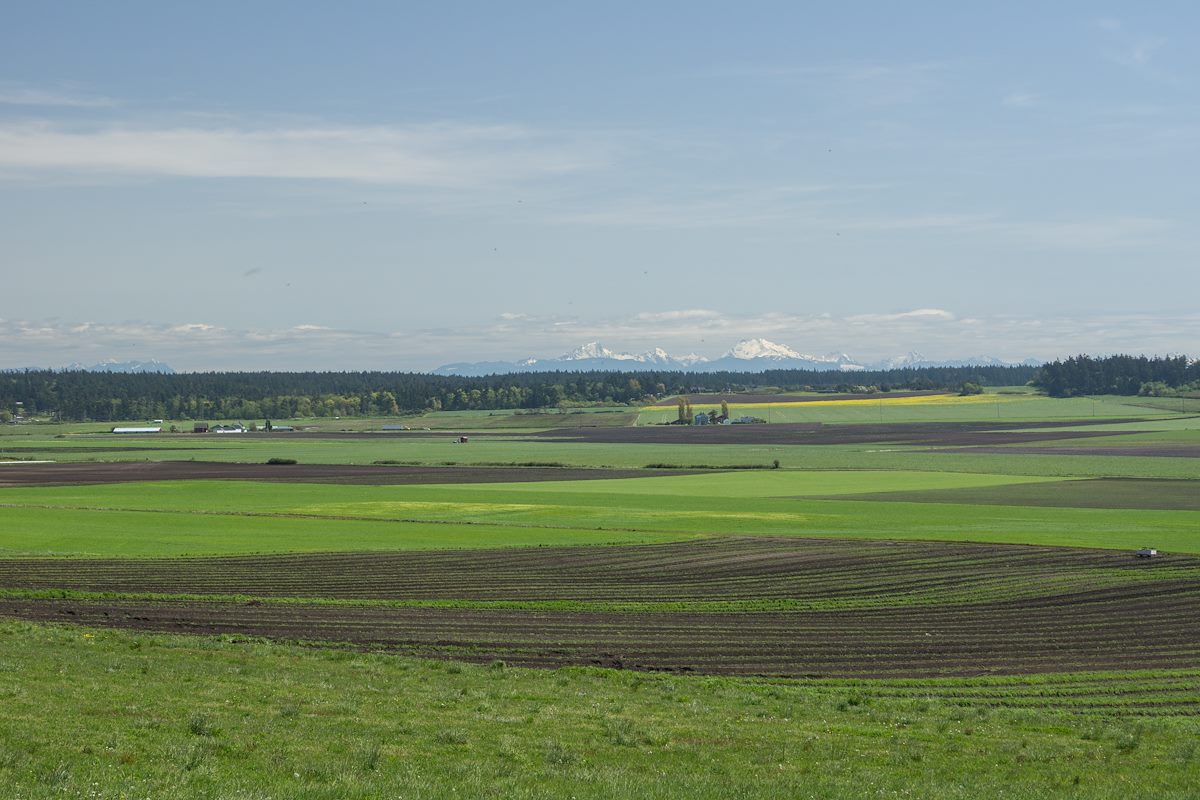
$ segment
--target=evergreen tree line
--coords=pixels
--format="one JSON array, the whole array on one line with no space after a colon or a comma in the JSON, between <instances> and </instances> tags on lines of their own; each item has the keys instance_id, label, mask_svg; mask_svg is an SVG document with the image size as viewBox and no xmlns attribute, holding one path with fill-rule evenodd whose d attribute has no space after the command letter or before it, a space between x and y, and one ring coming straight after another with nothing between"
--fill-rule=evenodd
<instances>
[{"instance_id":1,"label":"evergreen tree line","mask_svg":"<svg viewBox=\"0 0 1200 800\"><path fill-rule=\"evenodd\" d=\"M1032 384L1052 396L1063 397L1103 394L1121 395L1162 394L1181 390L1200 389L1200 363L1191 361L1185 356L1156 357L1119 355L1098 358L1084 355L1044 364L1037 372Z\"/></svg>"},{"instance_id":2,"label":"evergreen tree line","mask_svg":"<svg viewBox=\"0 0 1200 800\"><path fill-rule=\"evenodd\" d=\"M67 421L109 421L147 419L233 419L356 416L394 416L434 410L511 409L634 404L669 394L703 391L734 391L771 386L788 392L805 389L844 391L958 388L967 381L988 385L1025 384L1033 375L1033 367L964 367L915 369L849 373L770 369L761 373L689 373L664 371L519 373L473 377L387 372L221 372L173 374L38 370L0 372L0 410L23 410L27 416L54 414Z\"/></svg>"}]
</instances>

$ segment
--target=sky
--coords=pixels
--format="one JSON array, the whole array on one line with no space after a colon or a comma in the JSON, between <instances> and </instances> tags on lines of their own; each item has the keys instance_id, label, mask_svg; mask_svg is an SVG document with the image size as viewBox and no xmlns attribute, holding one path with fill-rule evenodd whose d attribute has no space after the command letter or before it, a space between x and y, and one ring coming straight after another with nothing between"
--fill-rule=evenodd
<instances>
[{"instance_id":1,"label":"sky","mask_svg":"<svg viewBox=\"0 0 1200 800\"><path fill-rule=\"evenodd\" d=\"M809 353L845 352L864 362L914 350L939 360L984 355L1015 360L1120 352L1200 354L1200 7L1192 3L676 2L24 3L7 0L0 32L0 368L159 358L178 370L313 369L427 370L448 362L553 356L595 339L617 350L721 355L742 338L763 337Z\"/></svg>"}]
</instances>

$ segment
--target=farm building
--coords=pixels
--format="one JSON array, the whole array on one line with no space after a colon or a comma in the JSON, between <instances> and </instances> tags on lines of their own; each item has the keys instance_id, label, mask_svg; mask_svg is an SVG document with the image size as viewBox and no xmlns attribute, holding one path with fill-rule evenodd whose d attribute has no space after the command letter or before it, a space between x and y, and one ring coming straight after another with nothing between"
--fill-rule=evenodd
<instances>
[{"instance_id":1,"label":"farm building","mask_svg":"<svg viewBox=\"0 0 1200 800\"><path fill-rule=\"evenodd\" d=\"M114 427L111 432L115 434L142 434L161 433L161 427Z\"/></svg>"},{"instance_id":2,"label":"farm building","mask_svg":"<svg viewBox=\"0 0 1200 800\"><path fill-rule=\"evenodd\" d=\"M1158 556L1158 551L1154 548L1150 548L1142 548L1136 551L1136 556L1140 558L1150 558Z\"/></svg>"},{"instance_id":3,"label":"farm building","mask_svg":"<svg viewBox=\"0 0 1200 800\"><path fill-rule=\"evenodd\" d=\"M231 425L215 425L210 428L210 433L227 434L238 434L246 432L244 426L239 423L236 423Z\"/></svg>"},{"instance_id":4,"label":"farm building","mask_svg":"<svg viewBox=\"0 0 1200 800\"><path fill-rule=\"evenodd\" d=\"M209 427L207 423L195 423L193 429L193 433L209 433Z\"/></svg>"},{"instance_id":5,"label":"farm building","mask_svg":"<svg viewBox=\"0 0 1200 800\"><path fill-rule=\"evenodd\" d=\"M706 425L710 424L710 419L707 413L702 412L694 415L692 425Z\"/></svg>"}]
</instances>

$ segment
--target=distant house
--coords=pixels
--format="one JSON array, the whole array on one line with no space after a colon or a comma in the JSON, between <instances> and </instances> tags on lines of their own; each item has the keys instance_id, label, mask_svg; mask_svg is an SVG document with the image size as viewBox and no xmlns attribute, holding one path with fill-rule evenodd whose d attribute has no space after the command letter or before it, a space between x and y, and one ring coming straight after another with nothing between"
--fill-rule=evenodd
<instances>
[{"instance_id":1,"label":"distant house","mask_svg":"<svg viewBox=\"0 0 1200 800\"><path fill-rule=\"evenodd\" d=\"M1136 551L1136 556L1140 558L1149 558L1156 557L1159 555L1157 550L1153 548L1142 548Z\"/></svg>"},{"instance_id":2,"label":"distant house","mask_svg":"<svg viewBox=\"0 0 1200 800\"><path fill-rule=\"evenodd\" d=\"M236 423L231 425L215 425L210 428L210 433L225 434L240 434L245 432L245 428L241 423Z\"/></svg>"},{"instance_id":3,"label":"distant house","mask_svg":"<svg viewBox=\"0 0 1200 800\"><path fill-rule=\"evenodd\" d=\"M710 424L710 418L708 414L703 412L701 412L694 415L692 425L706 425Z\"/></svg>"},{"instance_id":4,"label":"distant house","mask_svg":"<svg viewBox=\"0 0 1200 800\"><path fill-rule=\"evenodd\" d=\"M161 427L114 427L111 432L115 434L144 434L161 433Z\"/></svg>"},{"instance_id":5,"label":"distant house","mask_svg":"<svg viewBox=\"0 0 1200 800\"><path fill-rule=\"evenodd\" d=\"M404 431L409 429L406 425L398 424L386 424L382 426L382 431Z\"/></svg>"},{"instance_id":6,"label":"distant house","mask_svg":"<svg viewBox=\"0 0 1200 800\"><path fill-rule=\"evenodd\" d=\"M206 423L195 423L193 429L193 433L209 433L209 425Z\"/></svg>"}]
</instances>

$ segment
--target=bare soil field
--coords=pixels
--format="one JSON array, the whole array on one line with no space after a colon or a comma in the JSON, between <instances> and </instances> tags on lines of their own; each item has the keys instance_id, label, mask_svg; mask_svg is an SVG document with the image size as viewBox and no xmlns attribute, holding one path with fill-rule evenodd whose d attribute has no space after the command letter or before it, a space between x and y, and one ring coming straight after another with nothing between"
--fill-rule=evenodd
<instances>
[{"instance_id":1,"label":"bare soil field","mask_svg":"<svg viewBox=\"0 0 1200 800\"><path fill-rule=\"evenodd\" d=\"M1200 591L1194 582L1098 590L1057 598L906 609L826 611L795 613L633 613L310 605L257 603L39 600L0 599L0 615L38 621L66 622L160 632L253 636L325 645L337 644L423 656L534 666L594 665L635 669L746 675L908 677L1194 667L1200 654Z\"/></svg>"},{"instance_id":2,"label":"bare soil field","mask_svg":"<svg viewBox=\"0 0 1200 800\"><path fill-rule=\"evenodd\" d=\"M142 630L250 636L420 655L537 666L598 665L647 670L786 676L927 676L1195 666L1200 655L1200 556L1168 556L1148 561L1109 551L988 545L863 542L731 537L692 543L596 548L583 547L493 551L129 560L16 559L0 561L0 588L113 592L102 599L10 596L0 601L0 616ZM544 600L574 600L590 603L707 602L704 608L621 605L599 610L546 607ZM731 604L729 611L712 610L714 601L773 599L816 600L813 608L792 610ZM429 607L379 604L381 600L509 601L508 606ZM141 592L190 594L193 600L134 598ZM845 607L829 607L831 597L843 599Z\"/></svg>"},{"instance_id":3,"label":"bare soil field","mask_svg":"<svg viewBox=\"0 0 1200 800\"><path fill-rule=\"evenodd\" d=\"M1087 586L1093 574L1115 570L1137 578L1180 568L1200 570L1200 556L1178 554L1150 560L1111 550L961 543L892 542L736 536L660 544L515 548L495 550L280 554L245 556L116 559L30 558L0 559L0 588L34 589L63 588L83 591L224 594L304 598L474 600L562 600L658 602L709 600L902 596L988 584L999 577L1036 586L1068 573Z\"/></svg>"},{"instance_id":4,"label":"bare soil field","mask_svg":"<svg viewBox=\"0 0 1200 800\"><path fill-rule=\"evenodd\" d=\"M605 429L601 428L543 431L530 436L567 441L606 443L635 443L792 445L887 444L939 447L949 447L1015 444L1117 435L1115 431L1064 431L1055 429L1067 424L1083 425L1089 422L1071 421L1041 423L1019 422L968 422L849 424L796 423L693 426L679 425L662 425ZM1094 422L1098 425L1126 421L1106 419Z\"/></svg>"},{"instance_id":5,"label":"bare soil field","mask_svg":"<svg viewBox=\"0 0 1200 800\"><path fill-rule=\"evenodd\" d=\"M1148 509L1200 511L1200 481L1176 479L1100 478L1088 480L1080 480L922 491L841 495L829 499L848 500L875 500L885 502L916 502L984 505L1003 505L1119 509Z\"/></svg>"},{"instance_id":6,"label":"bare soil field","mask_svg":"<svg viewBox=\"0 0 1200 800\"><path fill-rule=\"evenodd\" d=\"M281 465L182 461L159 462L7 463L0 466L0 487L112 483L148 481L199 480L248 480L263 481L392 485L559 481L659 476L669 474L689 474L682 470L622 470L548 467L498 467L382 465L330 465L308 464Z\"/></svg>"}]
</instances>

